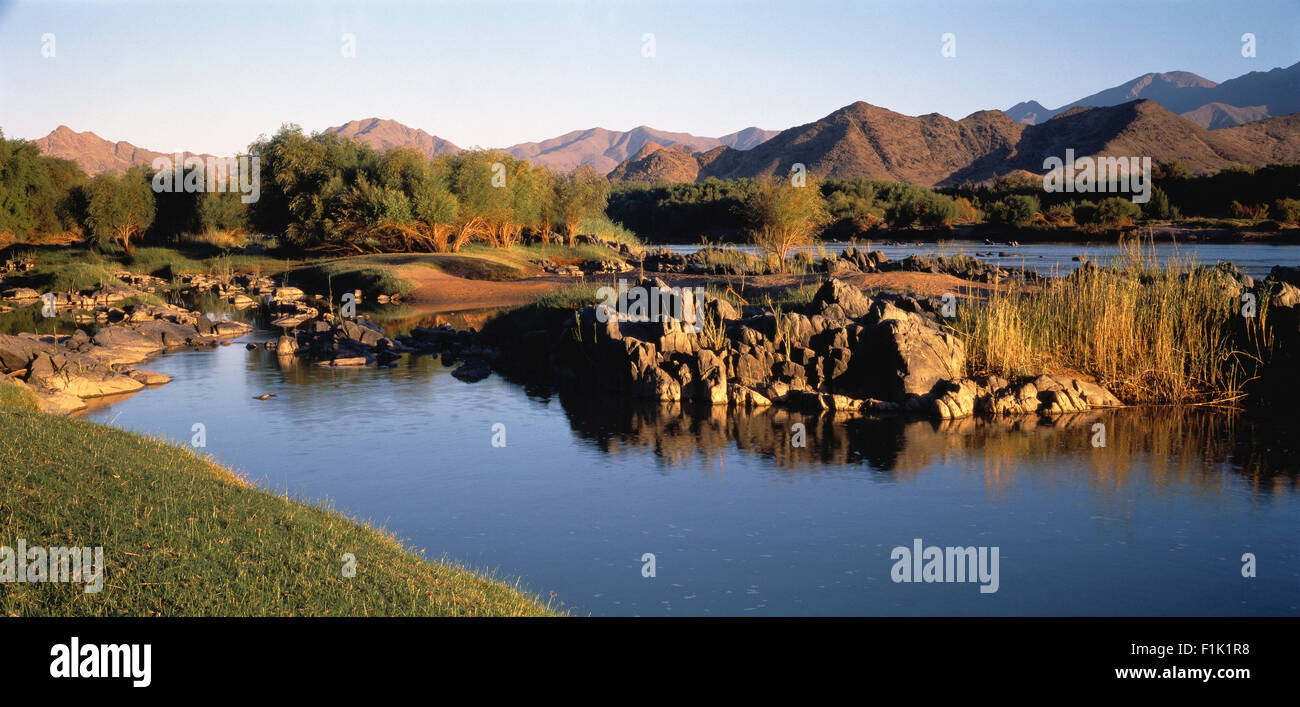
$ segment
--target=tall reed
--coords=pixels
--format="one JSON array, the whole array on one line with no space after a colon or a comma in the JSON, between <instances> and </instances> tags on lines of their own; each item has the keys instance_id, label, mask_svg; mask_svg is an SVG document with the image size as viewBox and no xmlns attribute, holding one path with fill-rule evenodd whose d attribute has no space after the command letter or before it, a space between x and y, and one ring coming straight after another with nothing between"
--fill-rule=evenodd
<instances>
[{"instance_id":1,"label":"tall reed","mask_svg":"<svg viewBox=\"0 0 1300 707\"><path fill-rule=\"evenodd\" d=\"M1224 272L1213 268L1193 267L1193 260L1176 253L1162 264L1140 241L1130 241L1123 253L1102 267L1084 267L1066 277L1054 277L1044 285L994 290L986 300L961 307L954 327L965 336L971 372L1016 377L1056 371L1089 374L1129 403L1226 403L1242 397L1242 388L1268 353L1267 297L1261 297L1254 317L1243 316L1241 294Z\"/></svg>"}]
</instances>

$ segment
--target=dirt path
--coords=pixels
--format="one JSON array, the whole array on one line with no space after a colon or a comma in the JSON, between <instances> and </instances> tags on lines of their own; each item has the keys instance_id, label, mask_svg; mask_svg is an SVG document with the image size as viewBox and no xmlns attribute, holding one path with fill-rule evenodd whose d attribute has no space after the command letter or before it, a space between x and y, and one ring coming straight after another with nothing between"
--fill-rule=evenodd
<instances>
[{"instance_id":1,"label":"dirt path","mask_svg":"<svg viewBox=\"0 0 1300 707\"><path fill-rule=\"evenodd\" d=\"M565 281L555 278L533 278L511 281L474 280L462 278L420 265L404 265L396 268L396 275L414 284L414 289L403 298L408 302L450 309L472 309L487 308L528 302L540 295L563 286Z\"/></svg>"}]
</instances>

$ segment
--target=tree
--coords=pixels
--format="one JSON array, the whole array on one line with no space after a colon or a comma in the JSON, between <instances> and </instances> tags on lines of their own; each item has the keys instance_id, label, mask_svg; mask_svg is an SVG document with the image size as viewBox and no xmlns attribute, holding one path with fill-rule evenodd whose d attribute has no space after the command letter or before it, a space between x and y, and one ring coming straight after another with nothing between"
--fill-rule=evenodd
<instances>
[{"instance_id":1,"label":"tree","mask_svg":"<svg viewBox=\"0 0 1300 707\"><path fill-rule=\"evenodd\" d=\"M101 247L114 240L118 241L129 255L134 249L131 239L142 233L153 221L155 214L155 205L150 176L141 166L131 167L122 177L105 174L97 175L89 185L89 201L87 207L87 227Z\"/></svg>"},{"instance_id":2,"label":"tree","mask_svg":"<svg viewBox=\"0 0 1300 707\"><path fill-rule=\"evenodd\" d=\"M574 245L577 233L584 219L601 215L607 206L610 190L609 182L589 166L584 165L554 180L554 194L552 204L553 221L564 226L570 248Z\"/></svg>"},{"instance_id":3,"label":"tree","mask_svg":"<svg viewBox=\"0 0 1300 707\"><path fill-rule=\"evenodd\" d=\"M1141 207L1143 216L1148 219L1163 220L1177 219L1180 215L1178 208L1172 205L1166 192L1156 186L1152 191L1150 200Z\"/></svg>"},{"instance_id":4,"label":"tree","mask_svg":"<svg viewBox=\"0 0 1300 707\"><path fill-rule=\"evenodd\" d=\"M1002 223L1019 226L1023 226L1032 222L1041 208L1040 200L1036 197L1025 195L1011 195L993 204L989 210L991 219Z\"/></svg>"},{"instance_id":5,"label":"tree","mask_svg":"<svg viewBox=\"0 0 1300 707\"><path fill-rule=\"evenodd\" d=\"M1129 199L1121 197L1109 197L1098 204L1096 218L1100 223L1112 225L1121 225L1128 224L1140 216L1141 208Z\"/></svg>"},{"instance_id":6,"label":"tree","mask_svg":"<svg viewBox=\"0 0 1300 707\"><path fill-rule=\"evenodd\" d=\"M744 204L744 211L749 220L752 240L770 257L776 259L782 272L786 271L786 256L795 247L811 243L822 228L830 222L830 216L820 190L814 185L794 186L785 180L766 179L758 182Z\"/></svg>"}]
</instances>

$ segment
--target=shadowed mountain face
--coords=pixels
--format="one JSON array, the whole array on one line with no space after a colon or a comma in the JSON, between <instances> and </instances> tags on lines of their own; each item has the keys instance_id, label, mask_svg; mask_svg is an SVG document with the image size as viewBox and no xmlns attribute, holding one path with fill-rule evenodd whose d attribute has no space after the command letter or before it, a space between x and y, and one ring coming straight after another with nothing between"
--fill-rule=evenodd
<instances>
[{"instance_id":1,"label":"shadowed mountain face","mask_svg":"<svg viewBox=\"0 0 1300 707\"><path fill-rule=\"evenodd\" d=\"M930 185L978 181L1017 170L1041 174L1046 157L1064 158L1067 149L1073 149L1076 156L1150 157L1153 162L1183 160L1194 173L1214 171L1235 164L1261 165L1300 159L1300 113L1211 131L1166 110L1153 100L1143 99L1115 106L1094 108L1076 107L1038 125L1020 125L999 111L982 111L957 121L935 114L911 117L859 102L845 107L816 122L792 128L749 151L741 152L724 147L692 155L692 165L680 149L640 155L612 172L610 178L633 181L686 180L695 171L695 180L787 175L795 164L803 164L810 175L823 178L875 178Z\"/></svg>"},{"instance_id":2,"label":"shadowed mountain face","mask_svg":"<svg viewBox=\"0 0 1300 707\"><path fill-rule=\"evenodd\" d=\"M121 174L134 165L149 166L156 157L174 157L174 155L141 148L124 141L113 142L102 138L90 131L78 132L64 125L60 125L48 135L33 141L46 155L75 161L85 172L93 175L103 172ZM212 155L184 152L182 159L194 156L203 159Z\"/></svg>"},{"instance_id":3,"label":"shadowed mountain face","mask_svg":"<svg viewBox=\"0 0 1300 707\"><path fill-rule=\"evenodd\" d=\"M1300 112L1300 62L1287 68L1275 68L1266 72L1252 72L1219 84L1189 72L1149 73L1117 86L1091 95L1056 109L1047 109L1035 101L1022 102L1004 111L1012 119L1029 125L1040 124L1075 107L1100 107L1116 105L1138 99L1152 100L1204 128L1215 129L1237 125L1268 117Z\"/></svg>"}]
</instances>

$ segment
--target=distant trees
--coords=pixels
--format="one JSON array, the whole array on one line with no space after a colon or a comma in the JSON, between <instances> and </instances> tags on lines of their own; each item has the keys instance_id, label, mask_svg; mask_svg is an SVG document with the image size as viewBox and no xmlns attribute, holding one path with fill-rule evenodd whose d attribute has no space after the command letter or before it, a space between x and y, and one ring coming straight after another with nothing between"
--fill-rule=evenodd
<instances>
[{"instance_id":1,"label":"distant trees","mask_svg":"<svg viewBox=\"0 0 1300 707\"><path fill-rule=\"evenodd\" d=\"M815 185L794 186L787 180L768 179L758 181L754 189L745 201L744 212L749 221L752 240L771 258L777 261L782 272L785 272L787 255L793 248L811 243L831 219L821 192Z\"/></svg>"},{"instance_id":2,"label":"distant trees","mask_svg":"<svg viewBox=\"0 0 1300 707\"><path fill-rule=\"evenodd\" d=\"M89 184L86 222L91 234L102 247L116 240L128 254L133 252L132 239L144 232L154 220L156 207L149 173L142 166L131 167L122 177L105 173L96 176Z\"/></svg>"},{"instance_id":3,"label":"distant trees","mask_svg":"<svg viewBox=\"0 0 1300 707\"><path fill-rule=\"evenodd\" d=\"M35 144L22 140L6 140L0 130L0 233L19 238L38 233L55 233L75 229L84 217L85 195L83 188L88 178L74 162L45 156Z\"/></svg>"}]
</instances>

